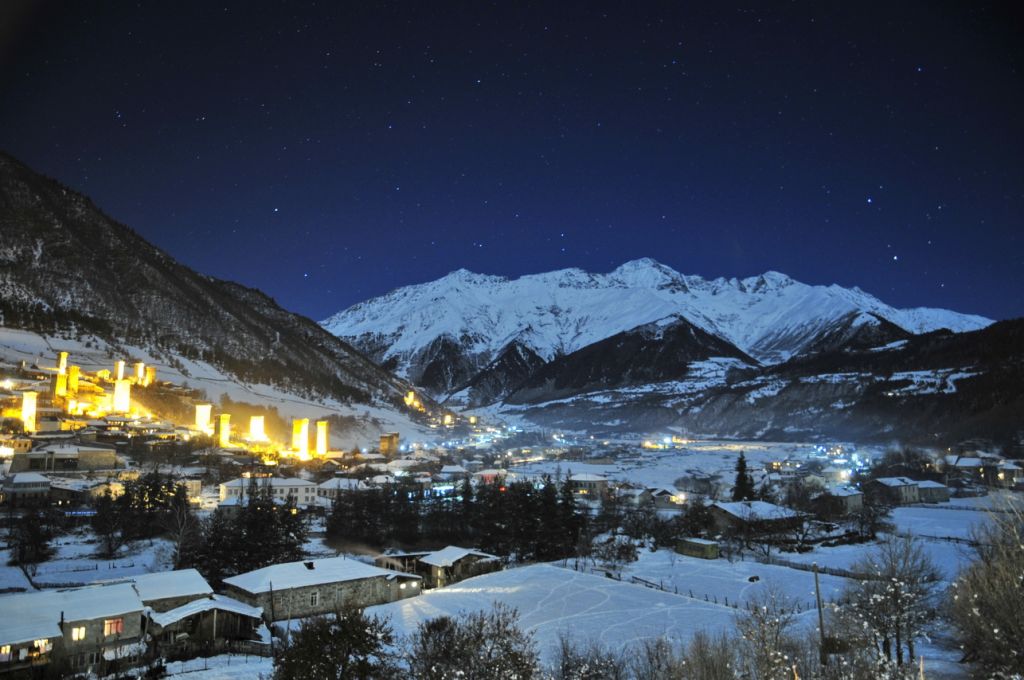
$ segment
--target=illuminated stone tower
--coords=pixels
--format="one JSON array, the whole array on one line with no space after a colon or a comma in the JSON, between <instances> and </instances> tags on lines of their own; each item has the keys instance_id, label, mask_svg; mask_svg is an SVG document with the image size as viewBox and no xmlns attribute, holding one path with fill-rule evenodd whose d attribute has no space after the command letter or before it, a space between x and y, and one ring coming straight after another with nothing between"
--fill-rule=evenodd
<instances>
[{"instance_id":1,"label":"illuminated stone tower","mask_svg":"<svg viewBox=\"0 0 1024 680\"><path fill-rule=\"evenodd\" d=\"M219 447L226 448L230 447L230 414L219 414Z\"/></svg>"},{"instance_id":2,"label":"illuminated stone tower","mask_svg":"<svg viewBox=\"0 0 1024 680\"><path fill-rule=\"evenodd\" d=\"M212 418L212 404L196 404L195 409L195 429L209 435L213 435Z\"/></svg>"},{"instance_id":3,"label":"illuminated stone tower","mask_svg":"<svg viewBox=\"0 0 1024 680\"><path fill-rule=\"evenodd\" d=\"M320 420L315 423L316 428L315 445L315 452L317 456L326 456L328 449L328 431L329 423L325 420Z\"/></svg>"},{"instance_id":4,"label":"illuminated stone tower","mask_svg":"<svg viewBox=\"0 0 1024 680\"><path fill-rule=\"evenodd\" d=\"M147 386L154 384L156 381L156 368L152 366L146 366L145 371L145 376L144 385Z\"/></svg>"},{"instance_id":5,"label":"illuminated stone tower","mask_svg":"<svg viewBox=\"0 0 1024 680\"><path fill-rule=\"evenodd\" d=\"M65 375L67 371L68 353L69 352L63 351L59 352L58 359L58 367L57 365L59 375Z\"/></svg>"},{"instance_id":6,"label":"illuminated stone tower","mask_svg":"<svg viewBox=\"0 0 1024 680\"><path fill-rule=\"evenodd\" d=\"M265 433L265 417L262 415L255 415L250 416L249 427L249 438L251 441L264 442L268 440L268 439Z\"/></svg>"},{"instance_id":7,"label":"illuminated stone tower","mask_svg":"<svg viewBox=\"0 0 1024 680\"><path fill-rule=\"evenodd\" d=\"M119 413L127 414L130 410L130 396L131 384L128 380L120 379L115 381L114 386L112 412Z\"/></svg>"},{"instance_id":8,"label":"illuminated stone tower","mask_svg":"<svg viewBox=\"0 0 1024 680\"><path fill-rule=\"evenodd\" d=\"M79 388L80 368L78 365L70 365L68 372L67 390L72 394L77 394Z\"/></svg>"},{"instance_id":9,"label":"illuminated stone tower","mask_svg":"<svg viewBox=\"0 0 1024 680\"><path fill-rule=\"evenodd\" d=\"M68 375L63 373L58 373L58 374L51 376L51 390L53 398L63 398L67 396L68 390Z\"/></svg>"},{"instance_id":10,"label":"illuminated stone tower","mask_svg":"<svg viewBox=\"0 0 1024 680\"><path fill-rule=\"evenodd\" d=\"M309 454L308 448L309 440L309 418L293 419L292 448L300 458L307 458Z\"/></svg>"},{"instance_id":11,"label":"illuminated stone tower","mask_svg":"<svg viewBox=\"0 0 1024 680\"><path fill-rule=\"evenodd\" d=\"M145 386L146 371L145 362L137 362L133 364L133 368L134 376L136 383Z\"/></svg>"},{"instance_id":12,"label":"illuminated stone tower","mask_svg":"<svg viewBox=\"0 0 1024 680\"><path fill-rule=\"evenodd\" d=\"M114 380L117 381L123 380L124 378L125 361L119 360L115 362Z\"/></svg>"},{"instance_id":13,"label":"illuminated stone tower","mask_svg":"<svg viewBox=\"0 0 1024 680\"><path fill-rule=\"evenodd\" d=\"M21 417L25 431L31 433L37 431L36 420L36 412L37 392L23 392L22 399L22 404Z\"/></svg>"}]
</instances>

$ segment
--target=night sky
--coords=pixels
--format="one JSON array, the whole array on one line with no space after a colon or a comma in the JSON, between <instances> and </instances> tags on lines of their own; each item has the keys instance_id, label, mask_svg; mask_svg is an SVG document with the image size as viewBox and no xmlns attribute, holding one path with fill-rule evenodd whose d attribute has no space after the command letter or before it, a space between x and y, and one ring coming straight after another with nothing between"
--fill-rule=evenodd
<instances>
[{"instance_id":1,"label":"night sky","mask_svg":"<svg viewBox=\"0 0 1024 680\"><path fill-rule=\"evenodd\" d=\"M0 148L91 197L104 211L201 272L260 287L286 307L317 319L395 287L434 279L456 268L512 276L567 267L606 272L627 260L649 255L689 275L743 277L775 269L808 283L856 285L897 306L939 306L1001 318L1024 316L1024 22L1013 6L978 2L780 3L736 7L718 3L464 3L417 3L95 2L27 3L9 0L0 9Z\"/></svg>"}]
</instances>

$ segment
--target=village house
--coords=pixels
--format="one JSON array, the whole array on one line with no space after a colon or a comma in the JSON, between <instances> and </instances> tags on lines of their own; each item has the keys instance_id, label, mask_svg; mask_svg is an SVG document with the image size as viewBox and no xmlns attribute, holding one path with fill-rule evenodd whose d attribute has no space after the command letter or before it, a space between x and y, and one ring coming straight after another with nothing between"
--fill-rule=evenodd
<instances>
[{"instance_id":1,"label":"village house","mask_svg":"<svg viewBox=\"0 0 1024 680\"><path fill-rule=\"evenodd\" d=\"M569 478L569 482L573 492L578 495L596 498L603 498L608 494L609 484L607 478L601 475L586 473L573 474Z\"/></svg>"},{"instance_id":2,"label":"village house","mask_svg":"<svg viewBox=\"0 0 1024 680\"><path fill-rule=\"evenodd\" d=\"M1016 463L1009 461L1004 461L998 465L996 473L996 481L995 485L1004 488L1016 488L1024 483L1024 469Z\"/></svg>"},{"instance_id":3,"label":"village house","mask_svg":"<svg viewBox=\"0 0 1024 680\"><path fill-rule=\"evenodd\" d=\"M834 486L825 490L813 498L814 510L820 515L826 517L839 517L848 515L858 512L863 509L863 493L855 488L843 486Z\"/></svg>"},{"instance_id":4,"label":"village house","mask_svg":"<svg viewBox=\"0 0 1024 680\"><path fill-rule=\"evenodd\" d=\"M788 530L796 526L802 521L803 515L789 508L762 501L741 501L737 502L716 502L709 506L714 526L719 533L738 530L756 533L769 533Z\"/></svg>"},{"instance_id":5,"label":"village house","mask_svg":"<svg viewBox=\"0 0 1024 680\"><path fill-rule=\"evenodd\" d=\"M950 498L950 491L947 486L938 482L930 480L916 481L918 489L918 494L920 502L929 503L935 503L948 502Z\"/></svg>"},{"instance_id":6,"label":"village house","mask_svg":"<svg viewBox=\"0 0 1024 680\"><path fill-rule=\"evenodd\" d=\"M49 478L41 474L30 472L20 472L12 475L3 481L3 495L5 502L15 507L35 507L48 505L50 501L51 482Z\"/></svg>"},{"instance_id":7,"label":"village house","mask_svg":"<svg viewBox=\"0 0 1024 680\"><path fill-rule=\"evenodd\" d=\"M275 500L285 501L290 495L294 499L297 506L305 507L315 504L318 493L318 486L314 483L303 479L295 478L264 477L255 479L257 486L262 490L266 489ZM243 500L247 497L253 480L249 478L239 478L219 485L219 498L221 502L231 499Z\"/></svg>"},{"instance_id":8,"label":"village house","mask_svg":"<svg viewBox=\"0 0 1024 680\"><path fill-rule=\"evenodd\" d=\"M209 598L213 593L213 589L196 569L185 569L172 571L148 573L130 577L127 581L133 584L143 604L157 612L165 612L197 599Z\"/></svg>"},{"instance_id":9,"label":"village house","mask_svg":"<svg viewBox=\"0 0 1024 680\"><path fill-rule=\"evenodd\" d=\"M688 537L679 540L676 544L675 551L680 554L701 559L717 559L720 554L719 542L701 538Z\"/></svg>"},{"instance_id":10,"label":"village house","mask_svg":"<svg viewBox=\"0 0 1024 680\"><path fill-rule=\"evenodd\" d=\"M429 553L419 558L418 563L427 567L426 582L427 587L441 587L477 575L497 570L501 567L500 559L496 556L470 549L453 546L448 546L440 550Z\"/></svg>"},{"instance_id":11,"label":"village house","mask_svg":"<svg viewBox=\"0 0 1024 680\"><path fill-rule=\"evenodd\" d=\"M370 488L359 479L343 477L334 477L318 485L317 490L318 497L329 500L333 500L343 493L355 491L364 491Z\"/></svg>"},{"instance_id":12,"label":"village house","mask_svg":"<svg viewBox=\"0 0 1024 680\"><path fill-rule=\"evenodd\" d=\"M151 622L150 634L161 648L186 642L217 642L225 640L244 640L253 639L259 626L263 623L263 610L223 595L213 594L207 597L190 601L178 607L162 612L152 612L148 615Z\"/></svg>"},{"instance_id":13,"label":"village house","mask_svg":"<svg viewBox=\"0 0 1024 680\"><path fill-rule=\"evenodd\" d=\"M893 505L904 505L920 502L919 490L917 482L905 477L881 477L864 483L865 488L877 494L880 499Z\"/></svg>"},{"instance_id":14,"label":"village house","mask_svg":"<svg viewBox=\"0 0 1024 680\"><path fill-rule=\"evenodd\" d=\"M278 564L224 579L226 594L254 607L262 607L266 620L271 621L331 613L347 605L364 607L387 603L418 594L423 580L419 576L380 568L355 560L343 557Z\"/></svg>"},{"instance_id":15,"label":"village house","mask_svg":"<svg viewBox=\"0 0 1024 680\"><path fill-rule=\"evenodd\" d=\"M132 584L122 583L54 591L45 591L2 596L0 602L0 673L16 672L57 661L64 661L76 672L95 672L100 676L118 661L128 663L144 650L144 606Z\"/></svg>"},{"instance_id":16,"label":"village house","mask_svg":"<svg viewBox=\"0 0 1024 680\"><path fill-rule=\"evenodd\" d=\"M684 505L686 501L686 494L677 490L666 487L649 487L647 491L656 509L675 510L681 509Z\"/></svg>"}]
</instances>

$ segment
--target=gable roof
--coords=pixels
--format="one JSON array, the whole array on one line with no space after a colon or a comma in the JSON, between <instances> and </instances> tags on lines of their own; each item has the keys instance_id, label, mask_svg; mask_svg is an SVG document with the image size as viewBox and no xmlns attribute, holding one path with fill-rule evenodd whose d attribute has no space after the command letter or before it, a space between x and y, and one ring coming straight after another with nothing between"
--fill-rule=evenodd
<instances>
[{"instance_id":1,"label":"gable roof","mask_svg":"<svg viewBox=\"0 0 1024 680\"><path fill-rule=\"evenodd\" d=\"M273 565L224 579L224 583L254 594L286 589L380 577L391 579L398 577L419 579L422 577L376 567L362 562L344 557L335 557L316 560L291 562Z\"/></svg>"},{"instance_id":2,"label":"gable roof","mask_svg":"<svg viewBox=\"0 0 1024 680\"><path fill-rule=\"evenodd\" d=\"M131 583L119 583L64 590L25 593L0 597L0 643L13 644L39 639L61 637L60 624L62 613L65 622L72 622L118 616L142 611L144 606Z\"/></svg>"},{"instance_id":3,"label":"gable roof","mask_svg":"<svg viewBox=\"0 0 1024 680\"><path fill-rule=\"evenodd\" d=\"M450 567L456 562L468 556L475 556L484 559L499 559L495 556L472 549L463 548L450 545L440 550L430 553L419 559L419 561L431 566L442 567Z\"/></svg>"},{"instance_id":4,"label":"gable roof","mask_svg":"<svg viewBox=\"0 0 1024 680\"><path fill-rule=\"evenodd\" d=\"M777 519L797 517L801 514L789 508L762 501L740 501L738 502L717 502L712 505L727 513L744 521L750 521L768 519Z\"/></svg>"},{"instance_id":5,"label":"gable roof","mask_svg":"<svg viewBox=\"0 0 1024 680\"><path fill-rule=\"evenodd\" d=\"M883 485L891 488L916 485L917 481L904 477L882 477L875 480L875 481Z\"/></svg>"},{"instance_id":6,"label":"gable roof","mask_svg":"<svg viewBox=\"0 0 1024 680\"><path fill-rule=\"evenodd\" d=\"M131 577L136 587L136 591L143 602L150 602L161 599L184 596L207 596L213 593L213 589L196 569L186 569L174 571L149 573Z\"/></svg>"},{"instance_id":7,"label":"gable roof","mask_svg":"<svg viewBox=\"0 0 1024 680\"><path fill-rule=\"evenodd\" d=\"M208 598L203 598L189 602L181 606L163 613L153 611L149 616L158 626L165 627L195 614L214 609L225 611L256 619L261 618L263 611L261 607L253 607L226 596L215 594Z\"/></svg>"}]
</instances>

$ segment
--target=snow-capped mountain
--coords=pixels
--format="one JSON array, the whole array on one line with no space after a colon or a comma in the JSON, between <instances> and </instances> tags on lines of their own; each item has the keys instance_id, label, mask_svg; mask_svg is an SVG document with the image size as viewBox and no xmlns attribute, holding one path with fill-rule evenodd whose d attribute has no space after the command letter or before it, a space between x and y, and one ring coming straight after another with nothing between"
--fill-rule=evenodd
<instances>
[{"instance_id":1,"label":"snow-capped mountain","mask_svg":"<svg viewBox=\"0 0 1024 680\"><path fill-rule=\"evenodd\" d=\"M628 262L606 275L569 269L511 279L459 270L433 282L401 288L343 311L321 322L325 328L434 394L442 397L464 388L512 347L520 357L524 352L546 364L615 335L667 319L679 319L735 348L709 356L748 355L763 364L776 364L802 352L832 349L850 343L858 347L875 346L942 328L957 332L980 329L992 323L990 319L938 309L895 309L858 288L806 285L774 271L744 279L707 279L682 274L649 258Z\"/></svg>"}]
</instances>

